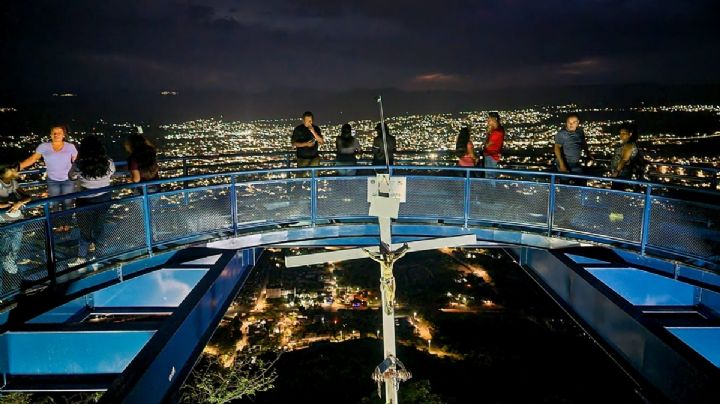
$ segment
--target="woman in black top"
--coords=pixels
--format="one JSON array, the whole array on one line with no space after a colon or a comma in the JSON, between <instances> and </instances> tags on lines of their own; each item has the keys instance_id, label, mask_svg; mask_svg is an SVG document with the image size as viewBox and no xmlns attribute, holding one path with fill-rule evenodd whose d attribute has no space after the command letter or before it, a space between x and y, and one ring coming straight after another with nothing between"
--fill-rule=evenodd
<instances>
[{"instance_id":1,"label":"woman in black top","mask_svg":"<svg viewBox=\"0 0 720 404\"><path fill-rule=\"evenodd\" d=\"M336 138L336 152L337 150L336 163L337 166L352 166L357 165L357 159L356 155L361 152L359 141L353 136L353 128L347 123L342 126L341 135ZM346 169L344 170L338 170L339 175L355 175L357 170L351 169Z\"/></svg>"}]
</instances>

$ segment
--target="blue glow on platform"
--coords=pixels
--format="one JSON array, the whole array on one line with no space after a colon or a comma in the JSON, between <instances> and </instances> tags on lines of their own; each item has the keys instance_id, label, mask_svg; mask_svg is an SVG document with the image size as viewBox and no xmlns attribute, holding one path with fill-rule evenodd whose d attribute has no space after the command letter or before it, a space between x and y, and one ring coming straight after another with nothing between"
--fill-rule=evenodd
<instances>
[{"instance_id":1,"label":"blue glow on platform","mask_svg":"<svg viewBox=\"0 0 720 404\"><path fill-rule=\"evenodd\" d=\"M583 256L572 254L564 254L576 263L579 264L583 265L592 264L610 264L609 262L595 259L593 258Z\"/></svg>"},{"instance_id":2,"label":"blue glow on platform","mask_svg":"<svg viewBox=\"0 0 720 404\"><path fill-rule=\"evenodd\" d=\"M45 375L114 374L122 372L153 335L155 331L97 331L65 332L13 332L2 335L3 344L7 358L4 364L9 369L1 369L5 372L16 375Z\"/></svg>"},{"instance_id":3,"label":"blue glow on platform","mask_svg":"<svg viewBox=\"0 0 720 404\"><path fill-rule=\"evenodd\" d=\"M692 306L696 305L695 295L698 288L688 284L651 273L632 268L598 268L586 270L596 277L633 305L640 306Z\"/></svg>"},{"instance_id":4,"label":"blue glow on platform","mask_svg":"<svg viewBox=\"0 0 720 404\"><path fill-rule=\"evenodd\" d=\"M209 269L164 269L155 271L96 292L93 297L95 307L176 307L180 304L206 273Z\"/></svg>"},{"instance_id":5,"label":"blue glow on platform","mask_svg":"<svg viewBox=\"0 0 720 404\"><path fill-rule=\"evenodd\" d=\"M720 327L714 327L710 328L706 327L701 328L697 327L666 327L670 332L701 355L710 361L715 367L720 367Z\"/></svg>"}]
</instances>

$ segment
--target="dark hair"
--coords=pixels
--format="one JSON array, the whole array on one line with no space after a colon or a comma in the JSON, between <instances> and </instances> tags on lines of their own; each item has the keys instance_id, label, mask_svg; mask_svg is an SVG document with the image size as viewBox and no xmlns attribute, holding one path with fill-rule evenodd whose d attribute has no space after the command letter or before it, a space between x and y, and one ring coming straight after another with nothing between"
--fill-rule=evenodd
<instances>
[{"instance_id":1,"label":"dark hair","mask_svg":"<svg viewBox=\"0 0 720 404\"><path fill-rule=\"evenodd\" d=\"M470 131L468 127L463 127L460 131L457 137L455 149L455 153L457 157L464 157L467 153L467 144L470 140Z\"/></svg>"},{"instance_id":2,"label":"dark hair","mask_svg":"<svg viewBox=\"0 0 720 404\"><path fill-rule=\"evenodd\" d=\"M55 128L59 128L63 130L64 135L67 136L68 134L68 129L67 125L59 123L50 126L50 132Z\"/></svg>"},{"instance_id":3,"label":"dark hair","mask_svg":"<svg viewBox=\"0 0 720 404\"><path fill-rule=\"evenodd\" d=\"M105 176L109 170L110 162L105 149L99 138L95 135L89 135L82 139L79 145L78 152L78 156L76 161L77 167L82 175L87 178L97 178Z\"/></svg>"},{"instance_id":4,"label":"dark hair","mask_svg":"<svg viewBox=\"0 0 720 404\"><path fill-rule=\"evenodd\" d=\"M578 113L574 112L570 112L565 115L565 121L566 121L572 117L574 117L580 120L580 117Z\"/></svg>"},{"instance_id":5,"label":"dark hair","mask_svg":"<svg viewBox=\"0 0 720 404\"><path fill-rule=\"evenodd\" d=\"M629 122L627 122L620 125L619 130L620 131L624 130L628 131L631 135L628 141L630 143L634 143L638 141L639 135L636 124Z\"/></svg>"},{"instance_id":6,"label":"dark hair","mask_svg":"<svg viewBox=\"0 0 720 404\"><path fill-rule=\"evenodd\" d=\"M341 130L340 141L341 147L346 148L352 146L354 139L352 135L352 129L351 125L346 123L342 126Z\"/></svg>"},{"instance_id":7,"label":"dark hair","mask_svg":"<svg viewBox=\"0 0 720 404\"><path fill-rule=\"evenodd\" d=\"M11 161L13 162L1 163L0 164L0 176L4 176L8 170L14 169L19 170L19 162L15 161Z\"/></svg>"},{"instance_id":8,"label":"dark hair","mask_svg":"<svg viewBox=\"0 0 720 404\"><path fill-rule=\"evenodd\" d=\"M307 111L303 113L302 118L304 119L306 117L314 117L312 112L308 111Z\"/></svg>"},{"instance_id":9,"label":"dark hair","mask_svg":"<svg viewBox=\"0 0 720 404\"><path fill-rule=\"evenodd\" d=\"M493 111L488 113L488 117L492 118L496 120L499 126L501 125L501 120L500 116L498 112Z\"/></svg>"},{"instance_id":10,"label":"dark hair","mask_svg":"<svg viewBox=\"0 0 720 404\"><path fill-rule=\"evenodd\" d=\"M157 152L155 147L150 141L140 134L132 134L127 137L126 143L131 152L128 157L128 161L133 160L137 165L142 179L151 179L156 177L159 170L157 158Z\"/></svg>"}]
</instances>

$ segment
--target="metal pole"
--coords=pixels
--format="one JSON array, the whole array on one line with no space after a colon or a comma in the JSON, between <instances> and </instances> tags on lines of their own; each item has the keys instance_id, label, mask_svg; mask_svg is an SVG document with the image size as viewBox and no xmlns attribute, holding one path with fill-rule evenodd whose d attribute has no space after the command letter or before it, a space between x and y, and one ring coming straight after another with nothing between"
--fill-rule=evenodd
<instances>
[{"instance_id":1,"label":"metal pole","mask_svg":"<svg viewBox=\"0 0 720 404\"><path fill-rule=\"evenodd\" d=\"M233 235L237 236L238 225L237 208L237 201L236 180L236 176L233 175L231 178L230 196L231 210L232 221Z\"/></svg>"},{"instance_id":2,"label":"metal pole","mask_svg":"<svg viewBox=\"0 0 720 404\"><path fill-rule=\"evenodd\" d=\"M389 158L387 147L386 135L384 119L384 114L382 100L382 96L378 94L377 99L378 104L379 102L380 118L380 123L383 139L383 145L385 158L386 162L386 166L388 170L388 174L390 169Z\"/></svg>"},{"instance_id":3,"label":"metal pole","mask_svg":"<svg viewBox=\"0 0 720 404\"><path fill-rule=\"evenodd\" d=\"M147 253L152 256L152 236L151 215L147 187L144 183L142 186L143 197L144 213L144 220L145 240Z\"/></svg>"},{"instance_id":4,"label":"metal pole","mask_svg":"<svg viewBox=\"0 0 720 404\"><path fill-rule=\"evenodd\" d=\"M651 210L651 203L652 185L648 183L645 194L643 214L642 221L641 232L640 236L641 240L640 251L641 255L645 255L646 248L649 237L649 229Z\"/></svg>"},{"instance_id":5,"label":"metal pole","mask_svg":"<svg viewBox=\"0 0 720 404\"><path fill-rule=\"evenodd\" d=\"M464 228L468 227L469 216L470 204L470 191L471 193L470 184L470 175L471 171L467 168L466 173L464 188Z\"/></svg>"},{"instance_id":6,"label":"metal pole","mask_svg":"<svg viewBox=\"0 0 720 404\"><path fill-rule=\"evenodd\" d=\"M46 202L43 206L45 218L45 226L46 236L45 240L46 248L46 265L48 272L48 277L50 280L51 287L55 286L57 282L56 276L57 262L56 264L55 250L54 237L51 220L50 204Z\"/></svg>"},{"instance_id":7,"label":"metal pole","mask_svg":"<svg viewBox=\"0 0 720 404\"><path fill-rule=\"evenodd\" d=\"M551 175L550 179L549 194L549 198L547 214L547 235L550 236L552 235L552 225L554 220L555 200L555 183L556 179L555 175Z\"/></svg>"},{"instance_id":8,"label":"metal pole","mask_svg":"<svg viewBox=\"0 0 720 404\"><path fill-rule=\"evenodd\" d=\"M311 223L312 227L315 227L316 223L317 215L317 189L316 172L315 168L311 168L311 195L310 193Z\"/></svg>"}]
</instances>

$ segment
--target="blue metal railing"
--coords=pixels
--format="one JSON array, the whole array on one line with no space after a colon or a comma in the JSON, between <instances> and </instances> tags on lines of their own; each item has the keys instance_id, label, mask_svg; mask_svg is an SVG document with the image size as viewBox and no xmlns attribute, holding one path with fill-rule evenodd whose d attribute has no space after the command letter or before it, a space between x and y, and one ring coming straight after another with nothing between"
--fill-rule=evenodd
<instances>
[{"instance_id":1,"label":"blue metal railing","mask_svg":"<svg viewBox=\"0 0 720 404\"><path fill-rule=\"evenodd\" d=\"M23 232L13 263L20 275L5 270L2 274L2 299L39 284L55 284L59 276L71 274L90 264L145 254L151 255L160 248L189 244L203 239L228 237L263 226L302 222L312 227L331 219L373 220L367 213L366 187L367 175L384 167L353 166L341 168L363 170L365 175L336 176L334 167L288 168L193 175L138 184L127 184L104 188L114 197L107 205L106 214L94 218L103 221L104 234L93 257L78 264L73 263L82 231L89 226L88 212L98 211L98 206L86 206L53 213L52 204L66 199L68 195L33 201L25 207L26 219L1 225L3 249L8 251L9 233ZM570 185L568 181L609 180L604 178L532 171L452 167L394 166L389 171L408 178L408 201L401 206L400 220L444 221L448 224L466 227L490 226L551 236L578 238L685 261L714 270L720 265L718 242L720 238L720 193L628 180L612 180L643 192L635 192ZM97 189L71 194L73 199L98 193ZM485 171L500 175L494 179L479 178Z\"/></svg>"}]
</instances>

